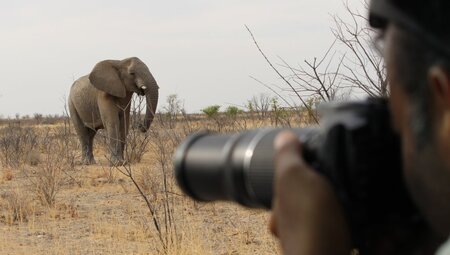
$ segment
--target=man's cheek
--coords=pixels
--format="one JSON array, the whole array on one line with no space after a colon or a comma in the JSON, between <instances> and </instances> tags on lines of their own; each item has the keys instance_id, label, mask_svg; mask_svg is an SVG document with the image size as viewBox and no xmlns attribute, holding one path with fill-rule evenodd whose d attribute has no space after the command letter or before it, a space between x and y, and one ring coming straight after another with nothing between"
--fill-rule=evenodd
<instances>
[{"instance_id":1,"label":"man's cheek","mask_svg":"<svg viewBox=\"0 0 450 255\"><path fill-rule=\"evenodd\" d=\"M403 168L404 173L406 177L411 174L411 170L413 166L414 162L414 151L412 142L410 137L409 137L405 134L403 135L402 136L402 142Z\"/></svg>"},{"instance_id":2,"label":"man's cheek","mask_svg":"<svg viewBox=\"0 0 450 255\"><path fill-rule=\"evenodd\" d=\"M404 94L398 86L391 86L391 94L389 102L390 109L393 129L398 132L403 136L402 133L406 132L405 128L408 128L408 121L409 115L407 110L408 106Z\"/></svg>"},{"instance_id":3,"label":"man's cheek","mask_svg":"<svg viewBox=\"0 0 450 255\"><path fill-rule=\"evenodd\" d=\"M437 151L440 159L441 158L443 162L443 163L446 167L446 168L450 173L450 117L450 113L446 113L439 124L435 125L438 126L436 133L435 131L435 135L436 137L434 139L437 146Z\"/></svg>"}]
</instances>

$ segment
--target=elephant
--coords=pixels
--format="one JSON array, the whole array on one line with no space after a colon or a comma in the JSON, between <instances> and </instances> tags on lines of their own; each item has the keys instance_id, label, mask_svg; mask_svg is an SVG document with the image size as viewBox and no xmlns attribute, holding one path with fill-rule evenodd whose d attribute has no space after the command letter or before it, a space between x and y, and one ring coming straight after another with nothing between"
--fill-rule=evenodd
<instances>
[{"instance_id":1,"label":"elephant","mask_svg":"<svg viewBox=\"0 0 450 255\"><path fill-rule=\"evenodd\" d=\"M71 87L68 100L68 105L71 119L75 130L81 143L82 153L82 164L90 165L96 163L93 153L93 143L94 137L99 129L105 129L109 140L109 147L111 156L109 161L113 165L120 165L125 163L124 158L125 139L128 133L130 122L130 104L133 93L146 97L147 107L144 120L139 126L142 132L146 132L149 128L154 118L158 102L159 88L157 83L146 64L136 57L132 57L121 60L105 60L96 64L90 74L81 77L75 81Z\"/></svg>"}]
</instances>

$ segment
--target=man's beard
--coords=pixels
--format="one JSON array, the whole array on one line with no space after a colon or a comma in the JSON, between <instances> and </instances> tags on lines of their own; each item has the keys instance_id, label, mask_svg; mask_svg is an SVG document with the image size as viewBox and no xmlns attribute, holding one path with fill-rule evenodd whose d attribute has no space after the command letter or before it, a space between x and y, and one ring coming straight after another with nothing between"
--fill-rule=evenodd
<instances>
[{"instance_id":1,"label":"man's beard","mask_svg":"<svg viewBox=\"0 0 450 255\"><path fill-rule=\"evenodd\" d=\"M418 151L414 150L414 152L410 151L412 155L405 155L403 161L405 164L404 175L405 181L412 198L434 231L443 238L447 238L450 234L450 170L445 165L444 161L439 155L435 147L430 144L423 147Z\"/></svg>"}]
</instances>

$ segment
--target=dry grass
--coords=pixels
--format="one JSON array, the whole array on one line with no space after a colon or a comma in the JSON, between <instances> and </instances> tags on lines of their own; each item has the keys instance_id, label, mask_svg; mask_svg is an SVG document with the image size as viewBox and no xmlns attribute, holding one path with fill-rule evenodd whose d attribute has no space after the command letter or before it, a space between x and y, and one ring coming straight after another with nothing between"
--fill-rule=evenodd
<instances>
[{"instance_id":1,"label":"dry grass","mask_svg":"<svg viewBox=\"0 0 450 255\"><path fill-rule=\"evenodd\" d=\"M177 144L191 132L207 128L215 130L216 124L204 118L189 118L185 116L168 126L163 122L156 120L148 137L135 134L132 140L145 148L139 147L143 155L132 155L134 162L131 166L132 175L155 211L153 216L131 179L116 169L109 167L105 145L97 141L94 153L97 160L97 166L81 166L74 164L79 158L79 144L70 127L63 123L52 125L26 127L15 133L15 140L23 143L23 147L13 150L6 144L0 158L0 230L0 254L182 254L279 254L277 243L267 230L268 212L248 209L229 203L198 203L183 195L175 184L172 173L171 156ZM221 130L238 131L270 124L270 122L246 116L231 120L224 120ZM8 126L4 126L0 135L5 143L9 141L6 137ZM154 218L160 224L160 233L155 229ZM14 160L14 153L18 153L19 159ZM23 133L26 139L18 138Z\"/></svg>"}]
</instances>

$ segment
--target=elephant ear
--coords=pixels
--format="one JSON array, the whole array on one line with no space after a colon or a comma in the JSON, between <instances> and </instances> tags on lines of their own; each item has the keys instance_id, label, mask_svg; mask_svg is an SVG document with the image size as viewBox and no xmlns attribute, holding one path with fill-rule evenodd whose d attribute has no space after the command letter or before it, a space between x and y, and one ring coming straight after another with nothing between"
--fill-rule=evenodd
<instances>
[{"instance_id":1,"label":"elephant ear","mask_svg":"<svg viewBox=\"0 0 450 255\"><path fill-rule=\"evenodd\" d=\"M100 62L96 64L89 76L89 79L93 86L100 90L105 92L116 97L123 98L126 96L126 90L119 76L118 70L115 66L115 61L106 60Z\"/></svg>"}]
</instances>

